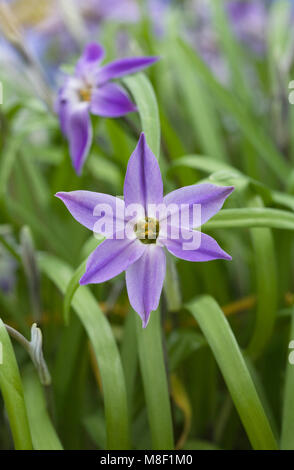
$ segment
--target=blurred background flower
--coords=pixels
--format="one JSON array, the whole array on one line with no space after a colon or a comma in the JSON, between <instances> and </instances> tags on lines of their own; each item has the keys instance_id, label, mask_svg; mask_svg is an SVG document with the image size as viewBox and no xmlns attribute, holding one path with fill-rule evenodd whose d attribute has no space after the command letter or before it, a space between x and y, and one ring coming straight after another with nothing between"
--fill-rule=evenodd
<instances>
[{"instance_id":1,"label":"blurred background flower","mask_svg":"<svg viewBox=\"0 0 294 470\"><path fill-rule=\"evenodd\" d=\"M250 1L234 0L228 2L227 9L232 28L237 37L255 52L260 53L264 51L265 45L265 36L268 14L265 2L256 0Z\"/></svg>"},{"instance_id":2,"label":"blurred background flower","mask_svg":"<svg viewBox=\"0 0 294 470\"><path fill-rule=\"evenodd\" d=\"M18 266L16 261L0 244L0 289L3 293L8 295L13 292L16 281L16 275Z\"/></svg>"}]
</instances>

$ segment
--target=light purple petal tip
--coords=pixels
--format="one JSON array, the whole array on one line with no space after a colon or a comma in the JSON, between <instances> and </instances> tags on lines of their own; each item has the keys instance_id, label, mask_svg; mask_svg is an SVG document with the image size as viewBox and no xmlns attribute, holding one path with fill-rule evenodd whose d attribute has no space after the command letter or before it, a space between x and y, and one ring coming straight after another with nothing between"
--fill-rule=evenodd
<instances>
[{"instance_id":1,"label":"light purple petal tip","mask_svg":"<svg viewBox=\"0 0 294 470\"><path fill-rule=\"evenodd\" d=\"M171 192L164 197L164 202L167 206L172 204L179 207L179 211L181 211L181 205L185 211L188 204L190 212L190 221L193 221L193 205L199 205L201 210L201 222L198 227L206 222L218 212L222 207L227 197L231 194L234 189L234 186L219 186L207 183L203 183L184 187ZM196 229L196 226L192 227Z\"/></svg>"},{"instance_id":2,"label":"light purple petal tip","mask_svg":"<svg viewBox=\"0 0 294 470\"><path fill-rule=\"evenodd\" d=\"M70 153L73 165L77 174L80 175L87 156L91 146L92 140L92 129L91 122L89 114L89 108L88 103L82 103L75 107L69 117L68 121L67 136L69 141L70 149Z\"/></svg>"},{"instance_id":3,"label":"light purple petal tip","mask_svg":"<svg viewBox=\"0 0 294 470\"><path fill-rule=\"evenodd\" d=\"M76 72L78 75L83 74L84 70L90 67L98 65L102 60L104 57L104 49L100 44L93 42L87 45L84 50L76 66Z\"/></svg>"},{"instance_id":4,"label":"light purple petal tip","mask_svg":"<svg viewBox=\"0 0 294 470\"><path fill-rule=\"evenodd\" d=\"M113 79L119 78L131 74L136 73L144 69L159 60L159 57L135 57L129 58L119 59L109 63L101 68L97 76L98 84L101 84Z\"/></svg>"},{"instance_id":5,"label":"light purple petal tip","mask_svg":"<svg viewBox=\"0 0 294 470\"><path fill-rule=\"evenodd\" d=\"M136 147L129 160L124 185L124 196L126 206L133 204L140 204L145 210L147 215L147 206L150 204L161 204L163 201L163 185L159 166L156 158L147 144L145 136L143 132Z\"/></svg>"},{"instance_id":6,"label":"light purple petal tip","mask_svg":"<svg viewBox=\"0 0 294 470\"><path fill-rule=\"evenodd\" d=\"M232 260L231 256L223 250L213 238L208 235L196 230L195 231L182 228L177 238L171 238L169 237L162 241L170 253L181 259L194 262L204 262L219 259Z\"/></svg>"},{"instance_id":7,"label":"light purple petal tip","mask_svg":"<svg viewBox=\"0 0 294 470\"><path fill-rule=\"evenodd\" d=\"M149 245L142 256L126 270L126 281L128 294L130 302L133 308L140 316L142 320L142 325L144 329L147 325L150 317L150 312L156 310L158 306L165 276L166 270L166 259L164 249L155 245Z\"/></svg>"},{"instance_id":8,"label":"light purple petal tip","mask_svg":"<svg viewBox=\"0 0 294 470\"><path fill-rule=\"evenodd\" d=\"M58 192L55 196L61 199L73 217L81 224L94 232L101 233L98 229L98 221L103 219L103 231L102 235L109 236L117 231L117 227L121 227L124 222L124 202L122 199L106 194L82 190L83 191L62 192Z\"/></svg>"},{"instance_id":9,"label":"light purple petal tip","mask_svg":"<svg viewBox=\"0 0 294 470\"><path fill-rule=\"evenodd\" d=\"M80 285L84 285L92 283L102 283L116 276L128 268L133 263L137 261L143 254L146 248L144 244L140 243L138 239L129 240L127 237L122 239L108 239L101 243L90 256L88 260L85 273L80 280Z\"/></svg>"},{"instance_id":10,"label":"light purple petal tip","mask_svg":"<svg viewBox=\"0 0 294 470\"><path fill-rule=\"evenodd\" d=\"M133 112L137 110L136 106L132 102L124 90L115 83L107 83L93 91L90 105L90 109L93 114L105 117L120 117L130 112Z\"/></svg>"}]
</instances>

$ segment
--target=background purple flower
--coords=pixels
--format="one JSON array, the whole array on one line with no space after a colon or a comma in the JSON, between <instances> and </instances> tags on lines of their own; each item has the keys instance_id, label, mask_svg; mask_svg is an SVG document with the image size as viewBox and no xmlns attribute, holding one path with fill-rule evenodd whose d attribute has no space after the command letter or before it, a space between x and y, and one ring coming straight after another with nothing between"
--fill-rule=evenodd
<instances>
[{"instance_id":1,"label":"background purple flower","mask_svg":"<svg viewBox=\"0 0 294 470\"><path fill-rule=\"evenodd\" d=\"M135 73L154 63L159 58L153 57L139 57L119 59L101 67L101 62L104 57L104 50L98 43L90 43L86 47L76 66L74 75L67 77L63 87L59 91L57 106L62 131L69 140L71 158L76 172L80 174L92 142L92 128L89 113L104 117L120 117L137 109L126 93L119 85L110 81L130 74Z\"/></svg>"},{"instance_id":2,"label":"background purple flower","mask_svg":"<svg viewBox=\"0 0 294 470\"><path fill-rule=\"evenodd\" d=\"M265 5L262 1L247 1L236 0L228 2L227 7L228 14L231 22L232 27L237 37L248 45L256 52L263 52L265 45L265 31L268 14Z\"/></svg>"},{"instance_id":3,"label":"background purple flower","mask_svg":"<svg viewBox=\"0 0 294 470\"><path fill-rule=\"evenodd\" d=\"M15 260L10 254L1 247L0 248L0 289L4 294L8 294L13 291L16 281L17 262Z\"/></svg>"},{"instance_id":4,"label":"background purple flower","mask_svg":"<svg viewBox=\"0 0 294 470\"><path fill-rule=\"evenodd\" d=\"M124 186L124 202L111 196L85 191L78 191L56 194L64 203L75 219L88 228L93 230L98 219L94 211L98 204L105 203L113 207L118 203L120 207L124 204L126 209L133 204L139 204L143 211L135 222L134 229L126 237L126 228L129 220L126 216L123 222L123 230L117 231L113 229L112 237L108 238L97 247L88 260L85 273L81 279L80 284L98 283L105 282L126 270L126 282L129 299L132 306L142 318L143 327L147 326L151 311L155 310L158 306L165 276L166 267L165 248L176 257L190 261L207 261L215 259L231 259L229 255L221 249L215 240L209 236L193 230L192 221L189 226L182 227L178 238L171 238L171 229L176 228L170 215L164 215L165 219L156 218L151 210L152 205L176 206L179 215L183 204L187 205L192 212L194 204L201 204L201 218L204 223L220 210L225 200L233 190L233 187L220 187L210 184L202 184L184 187L163 196L163 184L157 160L147 144L143 133L138 144L130 158L127 169ZM201 236L201 242L199 247L189 250L184 248L184 244L196 236Z\"/></svg>"}]
</instances>

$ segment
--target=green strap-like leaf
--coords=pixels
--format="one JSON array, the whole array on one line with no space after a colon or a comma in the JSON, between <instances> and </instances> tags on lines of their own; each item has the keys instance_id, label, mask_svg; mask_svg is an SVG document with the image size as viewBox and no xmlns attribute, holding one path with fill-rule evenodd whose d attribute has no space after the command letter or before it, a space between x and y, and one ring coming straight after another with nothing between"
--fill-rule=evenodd
<instances>
[{"instance_id":1,"label":"green strap-like leaf","mask_svg":"<svg viewBox=\"0 0 294 470\"><path fill-rule=\"evenodd\" d=\"M294 450L294 342L293 344L294 336L294 313L292 309L292 316L290 334L289 350L287 356L287 364L285 386L284 392L283 409L282 431L281 444L281 449L286 450Z\"/></svg>"},{"instance_id":2,"label":"green strap-like leaf","mask_svg":"<svg viewBox=\"0 0 294 470\"><path fill-rule=\"evenodd\" d=\"M124 370L125 379L128 399L130 417L132 417L133 412L134 396L136 380L136 376L138 367L138 352L136 330L136 319L134 314L131 310L125 319L124 326L124 330L121 347L121 353L122 363Z\"/></svg>"},{"instance_id":3,"label":"green strap-like leaf","mask_svg":"<svg viewBox=\"0 0 294 470\"><path fill-rule=\"evenodd\" d=\"M196 169L208 174L213 173L220 171L226 171L231 172L241 178L242 177L248 181L257 184L261 184L250 178L246 175L240 172L239 170L228 164L207 156L201 155L187 155L180 158L173 162L172 167L171 165L170 170L176 169L181 166ZM284 206L289 209L294 210L294 196L290 194L285 193L278 191L272 190L268 187L262 185L268 193L273 203Z\"/></svg>"},{"instance_id":4,"label":"green strap-like leaf","mask_svg":"<svg viewBox=\"0 0 294 470\"><path fill-rule=\"evenodd\" d=\"M64 306L63 311L65 324L68 325L70 319L69 317L72 300L76 292L80 285L79 282L86 269L87 259L85 259L77 268L67 286L64 298ZM104 240L100 239L100 240L94 237L90 237L84 245L82 250L86 252L87 258L89 254L96 249L99 244Z\"/></svg>"},{"instance_id":5,"label":"green strap-like leaf","mask_svg":"<svg viewBox=\"0 0 294 470\"><path fill-rule=\"evenodd\" d=\"M159 158L160 152L160 124L159 113L156 99L153 88L147 77L143 74L138 74L124 78L124 82L131 92L134 98L139 111L142 128L146 136L148 144L157 158Z\"/></svg>"},{"instance_id":6,"label":"green strap-like leaf","mask_svg":"<svg viewBox=\"0 0 294 470\"><path fill-rule=\"evenodd\" d=\"M246 102L250 97L250 93L246 75L244 72L246 64L244 64L242 50L239 43L234 36L226 12L225 3L212 0L211 2L213 24L216 30L221 47L228 61L232 78L235 93L239 95Z\"/></svg>"},{"instance_id":7,"label":"green strap-like leaf","mask_svg":"<svg viewBox=\"0 0 294 470\"><path fill-rule=\"evenodd\" d=\"M201 81L196 73L192 63L180 47L175 42L170 50L176 71L179 75L179 86L182 92L183 97L183 101L186 106L191 121L191 125L195 133L199 140L202 150L209 155L223 161L227 160L225 146L222 137L214 103L209 95L208 91Z\"/></svg>"},{"instance_id":8,"label":"green strap-like leaf","mask_svg":"<svg viewBox=\"0 0 294 470\"><path fill-rule=\"evenodd\" d=\"M32 443L26 408L25 405L22 384L18 367L11 342L5 327L0 318L0 387L7 412L10 426L16 450L28 450L32 449Z\"/></svg>"},{"instance_id":9,"label":"green strap-like leaf","mask_svg":"<svg viewBox=\"0 0 294 470\"><path fill-rule=\"evenodd\" d=\"M42 387L34 370L29 365L23 373L23 381L25 401L26 405L34 450L62 450L63 448L61 443L50 419L47 409L44 394Z\"/></svg>"},{"instance_id":10,"label":"green strap-like leaf","mask_svg":"<svg viewBox=\"0 0 294 470\"><path fill-rule=\"evenodd\" d=\"M274 242L271 230L267 228L252 228L250 231L253 245L257 287L257 307L255 325L252 337L248 346L247 352L251 357L256 358L261 354L271 337L274 327L277 311L277 284L278 284ZM250 202L251 205L260 205L262 208L262 201L260 197L254 197Z\"/></svg>"},{"instance_id":11,"label":"green strap-like leaf","mask_svg":"<svg viewBox=\"0 0 294 470\"><path fill-rule=\"evenodd\" d=\"M127 402L125 383L121 361L115 340L109 324L106 318L100 309L98 303L87 287L82 286L76 293L72 303L73 307L85 328L90 339L95 352L101 376L104 395L106 424L107 428L107 447L110 449L127 449L129 445L128 417ZM72 271L67 264L56 258L47 254L42 254L39 259L39 264L41 269L56 285L64 294L68 284L72 276Z\"/></svg>"},{"instance_id":12,"label":"green strap-like leaf","mask_svg":"<svg viewBox=\"0 0 294 470\"><path fill-rule=\"evenodd\" d=\"M70 309L73 297L79 286L79 281L82 276L84 273L86 268L86 264L87 260L84 260L78 267L74 273L67 286L64 298L64 306L63 311L65 324L68 325L69 323L69 317Z\"/></svg>"},{"instance_id":13,"label":"green strap-like leaf","mask_svg":"<svg viewBox=\"0 0 294 470\"><path fill-rule=\"evenodd\" d=\"M228 111L233 117L243 133L251 143L258 153L277 176L284 182L287 178L289 174L289 168L283 156L268 137L260 125L257 119L248 114L244 108L243 104L236 99L232 94L217 81L207 66L191 47L183 41L179 41L180 46L192 63L195 68L195 73L199 75L210 90L213 99L217 100L219 107Z\"/></svg>"},{"instance_id":14,"label":"green strap-like leaf","mask_svg":"<svg viewBox=\"0 0 294 470\"><path fill-rule=\"evenodd\" d=\"M246 208L242 209L224 209L214 216L209 222L204 225L205 229L234 228L241 228L264 227L289 230L294 230L294 214L283 210L264 208Z\"/></svg>"},{"instance_id":15,"label":"green strap-like leaf","mask_svg":"<svg viewBox=\"0 0 294 470\"><path fill-rule=\"evenodd\" d=\"M254 449L277 449L277 444L268 420L243 357L233 333L222 311L214 299L208 296L204 296L190 303L187 307L198 323L210 346L223 375L225 381L249 439Z\"/></svg>"},{"instance_id":16,"label":"green strap-like leaf","mask_svg":"<svg viewBox=\"0 0 294 470\"><path fill-rule=\"evenodd\" d=\"M155 450L163 450L173 449L173 431L170 404L166 375L162 345L160 318L159 310L152 313L147 328L143 329L141 320L135 312L131 312L137 316L137 331L139 358L144 387L149 422L151 431L152 447Z\"/></svg>"}]
</instances>

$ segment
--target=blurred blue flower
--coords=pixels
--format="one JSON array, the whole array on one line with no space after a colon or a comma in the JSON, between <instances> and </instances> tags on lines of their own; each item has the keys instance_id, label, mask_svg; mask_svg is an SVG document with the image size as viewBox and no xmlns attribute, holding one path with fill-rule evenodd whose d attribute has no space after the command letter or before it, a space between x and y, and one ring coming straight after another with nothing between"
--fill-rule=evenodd
<instances>
[{"instance_id":1,"label":"blurred blue flower","mask_svg":"<svg viewBox=\"0 0 294 470\"><path fill-rule=\"evenodd\" d=\"M263 1L259 0L246 1L238 0L234 0L227 3L227 9L233 30L238 38L245 43L254 51L258 53L263 52L265 45L265 31L268 14L267 9Z\"/></svg>"},{"instance_id":2,"label":"blurred blue flower","mask_svg":"<svg viewBox=\"0 0 294 470\"><path fill-rule=\"evenodd\" d=\"M14 288L16 281L17 262L15 260L4 248L0 247L0 289L4 294L8 294L12 292Z\"/></svg>"}]
</instances>

